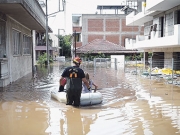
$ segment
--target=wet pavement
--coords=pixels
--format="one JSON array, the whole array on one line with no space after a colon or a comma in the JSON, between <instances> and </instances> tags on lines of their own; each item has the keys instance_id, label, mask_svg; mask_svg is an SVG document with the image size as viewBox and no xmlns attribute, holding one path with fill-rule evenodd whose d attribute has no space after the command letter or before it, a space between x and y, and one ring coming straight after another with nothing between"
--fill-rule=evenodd
<instances>
[{"instance_id":1,"label":"wet pavement","mask_svg":"<svg viewBox=\"0 0 180 135\"><path fill-rule=\"evenodd\" d=\"M65 67L57 63L49 67L37 67L37 72L36 76L28 75L18 80L5 88L0 88L0 135L98 135L143 135L169 135L180 134L180 87L170 84L166 84L164 80L160 78L153 78L151 79L137 75L133 75L129 72L124 73L122 70L115 70L111 68L105 68L101 67L96 69L89 67L83 67L84 71L89 72L92 79L98 86L98 91L102 93L103 97L103 103L98 105L88 106L77 108L63 104L51 98L51 90L58 90L59 84L59 78L64 68Z\"/></svg>"}]
</instances>

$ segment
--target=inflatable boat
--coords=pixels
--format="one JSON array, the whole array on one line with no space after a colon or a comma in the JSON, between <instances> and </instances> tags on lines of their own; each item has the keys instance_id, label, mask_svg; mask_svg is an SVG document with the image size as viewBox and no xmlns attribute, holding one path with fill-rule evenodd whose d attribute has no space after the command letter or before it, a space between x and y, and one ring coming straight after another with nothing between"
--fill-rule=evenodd
<instances>
[{"instance_id":1,"label":"inflatable boat","mask_svg":"<svg viewBox=\"0 0 180 135\"><path fill-rule=\"evenodd\" d=\"M102 94L99 92L93 92L91 93L82 93L81 95L80 104L81 106L94 105L102 103ZM51 97L57 100L62 103L66 103L66 92L59 92L51 91Z\"/></svg>"}]
</instances>

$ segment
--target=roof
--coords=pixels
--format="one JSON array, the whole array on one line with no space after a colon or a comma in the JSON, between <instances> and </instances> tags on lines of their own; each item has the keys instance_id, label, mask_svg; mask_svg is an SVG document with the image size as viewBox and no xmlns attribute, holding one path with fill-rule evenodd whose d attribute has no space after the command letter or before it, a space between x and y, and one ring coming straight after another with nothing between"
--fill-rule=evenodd
<instances>
[{"instance_id":1,"label":"roof","mask_svg":"<svg viewBox=\"0 0 180 135\"><path fill-rule=\"evenodd\" d=\"M95 53L93 54L100 53L113 54L117 53L115 54L120 53L118 54L127 53L133 53L138 51L136 50L126 49L126 48L120 45L115 44L106 40L100 39L96 39L91 42L76 49L76 53L90 53L92 54Z\"/></svg>"}]
</instances>

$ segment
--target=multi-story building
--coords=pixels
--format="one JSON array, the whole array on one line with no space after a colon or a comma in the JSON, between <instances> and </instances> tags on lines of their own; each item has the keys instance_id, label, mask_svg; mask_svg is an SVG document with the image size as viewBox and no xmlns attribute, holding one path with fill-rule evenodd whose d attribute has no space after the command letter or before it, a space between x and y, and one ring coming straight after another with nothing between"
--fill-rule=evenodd
<instances>
[{"instance_id":1,"label":"multi-story building","mask_svg":"<svg viewBox=\"0 0 180 135\"><path fill-rule=\"evenodd\" d=\"M35 47L36 43L36 33L45 33L46 29L45 22L45 14L37 0L15 0L17 1L9 0L2 0L4 1L0 1L0 87L3 87L7 85L12 82L13 82L29 73L31 73L33 68L33 51Z\"/></svg>"},{"instance_id":2,"label":"multi-story building","mask_svg":"<svg viewBox=\"0 0 180 135\"><path fill-rule=\"evenodd\" d=\"M82 14L73 14L72 17L72 24L74 36L76 36L76 47L78 47L82 46Z\"/></svg>"},{"instance_id":3,"label":"multi-story building","mask_svg":"<svg viewBox=\"0 0 180 135\"><path fill-rule=\"evenodd\" d=\"M36 36L36 40L35 53L35 57L34 62L36 66L37 63L40 55L41 55L47 52L47 48L46 43L45 33L38 33L37 31ZM58 39L53 33L49 33L48 36L48 43L49 57L53 57L53 56L55 53L56 50L57 54L55 55L58 55L58 51L59 52L57 48L58 44ZM48 31L52 32L51 30Z\"/></svg>"},{"instance_id":4,"label":"multi-story building","mask_svg":"<svg viewBox=\"0 0 180 135\"><path fill-rule=\"evenodd\" d=\"M144 50L147 61L147 52L152 52L153 54L152 61L156 61L159 60L159 63L152 63L153 68L154 67L156 66L162 68L169 63L164 59L172 59L179 60L180 58L180 0L171 0L173 1L167 0L139 0L139 5L137 6L141 8L141 9L137 11L133 11L133 12L126 16L126 25L129 26L144 26L144 35L138 35L136 36L136 40L133 41L135 42L128 42L130 38L125 40L127 41L125 46L129 49L140 49ZM180 69L180 66L174 65L174 69ZM169 64L169 65L172 69L171 64Z\"/></svg>"},{"instance_id":5,"label":"multi-story building","mask_svg":"<svg viewBox=\"0 0 180 135\"><path fill-rule=\"evenodd\" d=\"M114 44L120 45L124 47L125 45L125 39L128 38L134 38L135 40L136 35L143 35L144 30L143 26L126 26L126 16L131 10L131 13L133 9L131 8L128 10L125 9L126 6L117 6L105 5L107 6L98 5L96 9L100 9L100 14L94 13L96 14L90 14L74 15L72 16L73 24L73 32L77 31L76 32L76 47L79 47L87 44L97 39L101 39L105 40ZM104 10L113 9L115 10L115 12L110 14L104 14L102 13L102 9Z\"/></svg>"}]
</instances>

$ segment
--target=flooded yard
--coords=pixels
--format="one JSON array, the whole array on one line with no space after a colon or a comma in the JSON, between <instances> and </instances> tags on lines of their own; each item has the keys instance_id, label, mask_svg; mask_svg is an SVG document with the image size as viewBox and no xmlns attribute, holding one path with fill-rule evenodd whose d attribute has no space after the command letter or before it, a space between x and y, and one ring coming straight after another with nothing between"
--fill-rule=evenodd
<instances>
[{"instance_id":1,"label":"flooded yard","mask_svg":"<svg viewBox=\"0 0 180 135\"><path fill-rule=\"evenodd\" d=\"M103 97L103 102L101 104L90 106L83 106L79 108L75 108L72 106L67 106L63 103L57 101L51 97L51 91L53 90L58 91L59 83L59 78L64 68L65 67L57 63L49 67L37 67L37 73L35 77L30 74L18 80L5 88L0 88L0 135L98 135L157 135L169 135L180 134L180 87L166 83L162 78L155 78L149 79L149 78L131 74L130 72L125 73L121 70L115 70L111 68L104 68L100 67L95 69L90 67L82 68L86 71L89 72L92 79L98 86L98 91L102 93Z\"/></svg>"}]
</instances>

